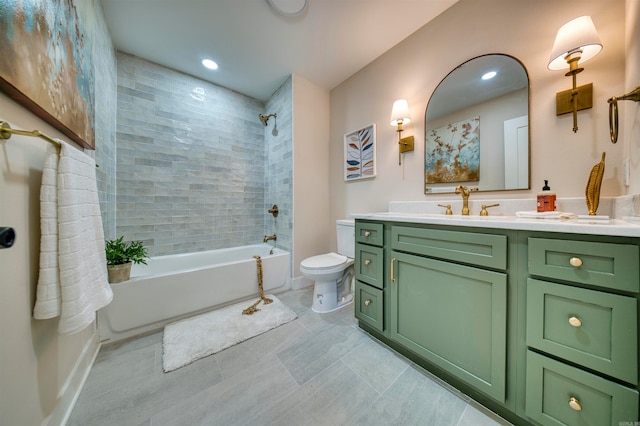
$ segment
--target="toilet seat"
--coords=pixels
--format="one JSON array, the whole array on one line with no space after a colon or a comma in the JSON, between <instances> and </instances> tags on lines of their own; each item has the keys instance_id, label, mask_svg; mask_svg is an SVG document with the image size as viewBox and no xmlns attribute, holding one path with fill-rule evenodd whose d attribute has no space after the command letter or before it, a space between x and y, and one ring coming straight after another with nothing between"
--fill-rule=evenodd
<instances>
[{"instance_id":1,"label":"toilet seat","mask_svg":"<svg viewBox=\"0 0 640 426\"><path fill-rule=\"evenodd\" d=\"M331 253L313 256L306 259L301 262L301 267L305 269L321 270L334 268L341 265L345 264L349 259L348 257L335 253L331 252Z\"/></svg>"}]
</instances>

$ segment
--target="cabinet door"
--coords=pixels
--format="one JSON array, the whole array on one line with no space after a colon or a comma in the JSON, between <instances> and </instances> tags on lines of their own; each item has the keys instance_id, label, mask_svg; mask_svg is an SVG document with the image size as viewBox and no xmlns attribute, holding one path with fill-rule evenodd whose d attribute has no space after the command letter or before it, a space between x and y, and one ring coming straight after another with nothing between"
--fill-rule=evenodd
<instances>
[{"instance_id":1,"label":"cabinet door","mask_svg":"<svg viewBox=\"0 0 640 426\"><path fill-rule=\"evenodd\" d=\"M394 340L441 368L453 374L488 395L501 402L505 401L507 293L507 278L505 274L392 251L391 280L391 315L390 319L391 335Z\"/></svg>"}]
</instances>

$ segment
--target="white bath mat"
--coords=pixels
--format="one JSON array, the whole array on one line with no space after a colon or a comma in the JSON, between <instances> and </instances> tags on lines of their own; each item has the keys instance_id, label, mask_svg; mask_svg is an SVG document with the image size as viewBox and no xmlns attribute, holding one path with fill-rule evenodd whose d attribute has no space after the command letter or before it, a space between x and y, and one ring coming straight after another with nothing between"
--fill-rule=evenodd
<instances>
[{"instance_id":1,"label":"white bath mat","mask_svg":"<svg viewBox=\"0 0 640 426\"><path fill-rule=\"evenodd\" d=\"M210 312L175 322L165 326L163 338L163 368L165 372L169 372L189 364L201 358L214 354L234 345L291 321L297 318L297 314L272 295L266 295L274 301L266 306L261 302L257 307L261 310L251 315L243 315L242 311L253 303L253 299Z\"/></svg>"}]
</instances>

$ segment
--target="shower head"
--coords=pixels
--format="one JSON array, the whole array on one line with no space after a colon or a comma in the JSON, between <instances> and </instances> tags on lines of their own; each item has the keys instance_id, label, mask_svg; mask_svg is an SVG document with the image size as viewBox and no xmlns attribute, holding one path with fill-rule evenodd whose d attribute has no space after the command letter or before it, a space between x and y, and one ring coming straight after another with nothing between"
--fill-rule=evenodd
<instances>
[{"instance_id":1,"label":"shower head","mask_svg":"<svg viewBox=\"0 0 640 426\"><path fill-rule=\"evenodd\" d=\"M266 116L259 114L259 118L261 122L262 122L264 126L267 126L268 121L270 117L277 117L277 113L273 113Z\"/></svg>"}]
</instances>

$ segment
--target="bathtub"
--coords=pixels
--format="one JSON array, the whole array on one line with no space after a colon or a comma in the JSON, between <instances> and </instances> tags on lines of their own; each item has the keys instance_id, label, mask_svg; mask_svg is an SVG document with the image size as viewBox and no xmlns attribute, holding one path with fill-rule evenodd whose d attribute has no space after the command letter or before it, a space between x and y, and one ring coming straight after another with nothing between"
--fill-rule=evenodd
<instances>
[{"instance_id":1,"label":"bathtub","mask_svg":"<svg viewBox=\"0 0 640 426\"><path fill-rule=\"evenodd\" d=\"M155 257L148 260L148 265L133 265L130 281L110 284L115 296L110 304L98 311L98 330L103 342L112 342L160 329L170 322L244 300L251 301L259 296L257 273L257 263L253 256L258 255L262 257L263 287L266 294L280 292L291 288L290 253L270 247L267 243L233 248Z\"/></svg>"}]
</instances>

